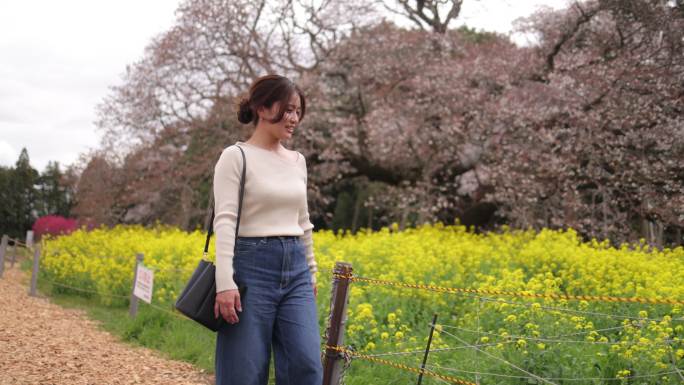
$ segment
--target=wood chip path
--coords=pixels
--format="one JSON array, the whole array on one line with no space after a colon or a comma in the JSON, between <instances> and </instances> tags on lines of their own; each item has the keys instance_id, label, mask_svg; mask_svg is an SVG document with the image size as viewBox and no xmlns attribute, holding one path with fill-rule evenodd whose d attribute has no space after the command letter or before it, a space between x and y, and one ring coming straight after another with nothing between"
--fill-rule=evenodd
<instances>
[{"instance_id":1,"label":"wood chip path","mask_svg":"<svg viewBox=\"0 0 684 385\"><path fill-rule=\"evenodd\" d=\"M0 385L35 384L164 384L213 385L213 377L186 363L163 358L160 353L122 342L98 327L98 322L88 319L82 310L66 309L51 303L48 299L28 296L28 276L16 267L10 269L8 263L0 282Z\"/></svg>"}]
</instances>

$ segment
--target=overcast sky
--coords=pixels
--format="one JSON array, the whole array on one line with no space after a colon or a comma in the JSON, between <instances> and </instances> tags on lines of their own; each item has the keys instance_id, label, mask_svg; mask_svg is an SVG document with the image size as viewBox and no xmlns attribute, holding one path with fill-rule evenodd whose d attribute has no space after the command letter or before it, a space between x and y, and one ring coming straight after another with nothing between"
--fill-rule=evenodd
<instances>
[{"instance_id":1,"label":"overcast sky","mask_svg":"<svg viewBox=\"0 0 684 385\"><path fill-rule=\"evenodd\" d=\"M50 160L59 161L62 167L75 162L80 154L99 145L99 133L94 129L95 107L108 93L108 87L119 83L126 66L140 58L150 39L168 29L175 21L175 10L181 0L8 0L0 3L0 165L13 166L22 148L26 146L33 167L42 171ZM567 0L465 0L459 20L473 28L509 32L513 19L530 14L542 5L558 8L566 4Z\"/></svg>"}]
</instances>

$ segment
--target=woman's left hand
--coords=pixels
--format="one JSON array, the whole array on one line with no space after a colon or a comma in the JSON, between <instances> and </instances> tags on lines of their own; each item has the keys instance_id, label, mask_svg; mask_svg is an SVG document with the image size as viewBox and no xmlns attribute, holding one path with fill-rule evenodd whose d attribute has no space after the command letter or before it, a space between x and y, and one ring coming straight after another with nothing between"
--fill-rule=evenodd
<instances>
[{"instance_id":1,"label":"woman's left hand","mask_svg":"<svg viewBox=\"0 0 684 385\"><path fill-rule=\"evenodd\" d=\"M313 285L314 297L317 298L317 285L315 282Z\"/></svg>"}]
</instances>

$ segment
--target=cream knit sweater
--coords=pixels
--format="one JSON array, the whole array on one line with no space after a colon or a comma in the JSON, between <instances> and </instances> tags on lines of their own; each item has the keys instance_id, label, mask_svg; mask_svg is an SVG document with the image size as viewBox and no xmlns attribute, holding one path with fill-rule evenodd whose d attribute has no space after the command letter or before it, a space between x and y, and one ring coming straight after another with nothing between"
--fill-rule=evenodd
<instances>
[{"instance_id":1,"label":"cream knit sweater","mask_svg":"<svg viewBox=\"0 0 684 385\"><path fill-rule=\"evenodd\" d=\"M247 162L243 202L238 236L262 236L285 235L299 236L306 249L306 259L314 283L317 266L313 252L312 231L313 225L309 220L307 201L307 171L305 157L297 151L297 160L287 159L271 151L238 140L237 144L244 150ZM237 146L230 146L224 149L214 168L213 186L215 201L214 231L216 236L216 280L217 292L238 288L233 279L233 257L240 181L242 169L242 156Z\"/></svg>"}]
</instances>

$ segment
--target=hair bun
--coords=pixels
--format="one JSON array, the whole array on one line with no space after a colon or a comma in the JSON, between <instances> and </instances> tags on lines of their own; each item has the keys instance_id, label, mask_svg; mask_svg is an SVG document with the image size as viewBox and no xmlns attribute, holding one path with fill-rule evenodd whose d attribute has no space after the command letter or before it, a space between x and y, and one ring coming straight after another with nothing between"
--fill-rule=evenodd
<instances>
[{"instance_id":1,"label":"hair bun","mask_svg":"<svg viewBox=\"0 0 684 385\"><path fill-rule=\"evenodd\" d=\"M239 110L237 114L239 121L244 124L248 124L252 121L254 117L254 113L247 98L243 98L239 104Z\"/></svg>"}]
</instances>

